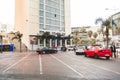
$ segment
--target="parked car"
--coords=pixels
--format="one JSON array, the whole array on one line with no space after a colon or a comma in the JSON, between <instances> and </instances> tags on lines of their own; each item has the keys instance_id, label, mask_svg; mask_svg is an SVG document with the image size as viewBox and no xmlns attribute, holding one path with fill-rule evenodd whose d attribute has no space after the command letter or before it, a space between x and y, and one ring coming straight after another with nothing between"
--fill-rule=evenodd
<instances>
[{"instance_id":1,"label":"parked car","mask_svg":"<svg viewBox=\"0 0 120 80\"><path fill-rule=\"evenodd\" d=\"M40 50L44 47L43 46L39 46L36 51L39 50Z\"/></svg>"},{"instance_id":2,"label":"parked car","mask_svg":"<svg viewBox=\"0 0 120 80\"><path fill-rule=\"evenodd\" d=\"M41 54L50 53L57 53L59 51L56 49L54 49L50 47L44 47L41 49L35 51L40 54L43 53Z\"/></svg>"},{"instance_id":3,"label":"parked car","mask_svg":"<svg viewBox=\"0 0 120 80\"><path fill-rule=\"evenodd\" d=\"M62 47L63 46L57 46L57 50L60 51L61 51Z\"/></svg>"},{"instance_id":4,"label":"parked car","mask_svg":"<svg viewBox=\"0 0 120 80\"><path fill-rule=\"evenodd\" d=\"M62 46L61 49L61 51L66 51L67 50L66 46Z\"/></svg>"},{"instance_id":5,"label":"parked car","mask_svg":"<svg viewBox=\"0 0 120 80\"><path fill-rule=\"evenodd\" d=\"M84 50L85 54L85 57L90 56L96 58L102 57L106 57L106 59L110 59L108 58L112 57L112 53L110 49L104 48L102 48L98 46L92 46L88 49L86 49Z\"/></svg>"},{"instance_id":6,"label":"parked car","mask_svg":"<svg viewBox=\"0 0 120 80\"><path fill-rule=\"evenodd\" d=\"M82 46L77 46L76 49L76 55L80 54L84 54L84 47Z\"/></svg>"},{"instance_id":7,"label":"parked car","mask_svg":"<svg viewBox=\"0 0 120 80\"><path fill-rule=\"evenodd\" d=\"M73 51L73 47L75 46L67 46L68 51Z\"/></svg>"}]
</instances>

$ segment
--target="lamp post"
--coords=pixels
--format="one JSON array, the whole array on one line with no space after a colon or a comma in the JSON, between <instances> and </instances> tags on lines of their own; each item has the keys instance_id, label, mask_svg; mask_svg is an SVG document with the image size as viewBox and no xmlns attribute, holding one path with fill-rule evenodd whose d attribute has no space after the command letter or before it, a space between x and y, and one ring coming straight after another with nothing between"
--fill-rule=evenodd
<instances>
[{"instance_id":1,"label":"lamp post","mask_svg":"<svg viewBox=\"0 0 120 80\"><path fill-rule=\"evenodd\" d=\"M4 36L0 35L0 44L1 42L0 49L1 54L3 51L3 40L2 42L3 37Z\"/></svg>"}]
</instances>

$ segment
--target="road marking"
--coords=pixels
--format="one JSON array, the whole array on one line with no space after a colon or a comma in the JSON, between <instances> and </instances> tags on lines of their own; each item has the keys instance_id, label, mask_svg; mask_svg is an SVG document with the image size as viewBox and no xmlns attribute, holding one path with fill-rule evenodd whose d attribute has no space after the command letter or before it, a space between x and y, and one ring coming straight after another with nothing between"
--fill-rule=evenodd
<instances>
[{"instance_id":1,"label":"road marking","mask_svg":"<svg viewBox=\"0 0 120 80\"><path fill-rule=\"evenodd\" d=\"M83 60L81 61L79 59L73 58L73 57L67 56L67 57L70 57L72 59L76 60L76 61L79 61L85 64L88 64L96 67L120 75L120 72L114 71L100 66L98 66L94 64L88 63L88 61L85 61L83 62ZM85 62L85 63L84 62Z\"/></svg>"},{"instance_id":2,"label":"road marking","mask_svg":"<svg viewBox=\"0 0 120 80\"><path fill-rule=\"evenodd\" d=\"M10 69L22 61L30 55L31 54L27 54L27 55L12 65L7 68L2 72L3 74Z\"/></svg>"},{"instance_id":3,"label":"road marking","mask_svg":"<svg viewBox=\"0 0 120 80\"><path fill-rule=\"evenodd\" d=\"M43 74L42 67L42 55L39 54L39 61L40 67L39 65L40 70L40 74Z\"/></svg>"},{"instance_id":4,"label":"road marking","mask_svg":"<svg viewBox=\"0 0 120 80\"><path fill-rule=\"evenodd\" d=\"M98 66L94 64L87 63L85 64L90 64L91 65L99 68L110 72L115 73L119 75L120 75L120 72L115 71L102 67Z\"/></svg>"},{"instance_id":5,"label":"road marking","mask_svg":"<svg viewBox=\"0 0 120 80\"><path fill-rule=\"evenodd\" d=\"M84 75L77 71L73 68L61 60L54 56L50 54L53 58L57 60L61 63L63 64L76 73L83 78L84 76Z\"/></svg>"}]
</instances>

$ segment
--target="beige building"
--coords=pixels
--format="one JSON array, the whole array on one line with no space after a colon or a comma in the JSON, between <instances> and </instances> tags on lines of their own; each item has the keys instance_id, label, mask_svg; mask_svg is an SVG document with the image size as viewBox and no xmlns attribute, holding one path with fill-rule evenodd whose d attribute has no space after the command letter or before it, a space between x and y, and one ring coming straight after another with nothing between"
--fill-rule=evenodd
<instances>
[{"instance_id":1,"label":"beige building","mask_svg":"<svg viewBox=\"0 0 120 80\"><path fill-rule=\"evenodd\" d=\"M19 32L23 33L23 37L22 42L29 48L27 49L31 49L30 39L30 35L38 35L36 34L42 35L45 31L50 32L50 34L54 34L59 33L66 35L69 35L71 33L70 22L71 24L70 15L70 0L15 0L15 31L21 31Z\"/></svg>"}]
</instances>

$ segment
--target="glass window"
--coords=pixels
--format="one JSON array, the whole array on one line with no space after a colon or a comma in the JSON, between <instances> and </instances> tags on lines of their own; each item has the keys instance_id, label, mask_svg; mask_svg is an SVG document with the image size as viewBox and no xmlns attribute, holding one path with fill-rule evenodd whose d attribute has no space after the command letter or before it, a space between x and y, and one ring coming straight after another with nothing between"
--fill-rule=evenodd
<instances>
[{"instance_id":1,"label":"glass window","mask_svg":"<svg viewBox=\"0 0 120 80\"><path fill-rule=\"evenodd\" d=\"M60 15L56 15L56 19L59 20L60 20Z\"/></svg>"},{"instance_id":2,"label":"glass window","mask_svg":"<svg viewBox=\"0 0 120 80\"><path fill-rule=\"evenodd\" d=\"M44 16L44 11L40 10L40 16Z\"/></svg>"},{"instance_id":3,"label":"glass window","mask_svg":"<svg viewBox=\"0 0 120 80\"><path fill-rule=\"evenodd\" d=\"M51 4L51 1L50 0L46 0L46 4L49 5Z\"/></svg>"},{"instance_id":4,"label":"glass window","mask_svg":"<svg viewBox=\"0 0 120 80\"><path fill-rule=\"evenodd\" d=\"M46 30L50 30L51 26L50 25L46 25Z\"/></svg>"},{"instance_id":5,"label":"glass window","mask_svg":"<svg viewBox=\"0 0 120 80\"><path fill-rule=\"evenodd\" d=\"M65 31L65 29L66 28L62 27L62 31Z\"/></svg>"},{"instance_id":6,"label":"glass window","mask_svg":"<svg viewBox=\"0 0 120 80\"><path fill-rule=\"evenodd\" d=\"M51 13L47 12L46 13L46 17L51 18Z\"/></svg>"},{"instance_id":7,"label":"glass window","mask_svg":"<svg viewBox=\"0 0 120 80\"><path fill-rule=\"evenodd\" d=\"M44 29L44 25L42 24L41 23L39 27L41 28L39 29Z\"/></svg>"},{"instance_id":8,"label":"glass window","mask_svg":"<svg viewBox=\"0 0 120 80\"><path fill-rule=\"evenodd\" d=\"M59 14L60 14L60 10L58 9L56 9L56 13Z\"/></svg>"},{"instance_id":9,"label":"glass window","mask_svg":"<svg viewBox=\"0 0 120 80\"><path fill-rule=\"evenodd\" d=\"M44 5L42 4L40 4L40 9L43 10L44 10Z\"/></svg>"},{"instance_id":10,"label":"glass window","mask_svg":"<svg viewBox=\"0 0 120 80\"><path fill-rule=\"evenodd\" d=\"M51 22L51 20L50 19L46 19L46 24L50 24Z\"/></svg>"},{"instance_id":11,"label":"glass window","mask_svg":"<svg viewBox=\"0 0 120 80\"><path fill-rule=\"evenodd\" d=\"M65 25L63 21L61 24L61 26L63 26L64 28Z\"/></svg>"},{"instance_id":12,"label":"glass window","mask_svg":"<svg viewBox=\"0 0 120 80\"><path fill-rule=\"evenodd\" d=\"M57 21L56 23L59 27L60 25L60 21Z\"/></svg>"},{"instance_id":13,"label":"glass window","mask_svg":"<svg viewBox=\"0 0 120 80\"><path fill-rule=\"evenodd\" d=\"M57 3L60 3L60 0L56 0Z\"/></svg>"},{"instance_id":14,"label":"glass window","mask_svg":"<svg viewBox=\"0 0 120 80\"><path fill-rule=\"evenodd\" d=\"M40 23L44 23L44 18L42 17L40 17Z\"/></svg>"},{"instance_id":15,"label":"glass window","mask_svg":"<svg viewBox=\"0 0 120 80\"><path fill-rule=\"evenodd\" d=\"M62 9L61 14L63 17L64 15L64 11Z\"/></svg>"},{"instance_id":16,"label":"glass window","mask_svg":"<svg viewBox=\"0 0 120 80\"><path fill-rule=\"evenodd\" d=\"M64 10L64 5L61 5L61 9Z\"/></svg>"},{"instance_id":17,"label":"glass window","mask_svg":"<svg viewBox=\"0 0 120 80\"><path fill-rule=\"evenodd\" d=\"M61 21L64 22L65 18L64 20L64 16L61 16Z\"/></svg>"},{"instance_id":18,"label":"glass window","mask_svg":"<svg viewBox=\"0 0 120 80\"><path fill-rule=\"evenodd\" d=\"M38 0L43 3L44 3L44 0Z\"/></svg>"},{"instance_id":19,"label":"glass window","mask_svg":"<svg viewBox=\"0 0 120 80\"><path fill-rule=\"evenodd\" d=\"M46 11L51 11L51 7L47 6L46 7Z\"/></svg>"},{"instance_id":20,"label":"glass window","mask_svg":"<svg viewBox=\"0 0 120 80\"><path fill-rule=\"evenodd\" d=\"M39 34L42 35L43 35L44 31L40 31Z\"/></svg>"},{"instance_id":21,"label":"glass window","mask_svg":"<svg viewBox=\"0 0 120 80\"><path fill-rule=\"evenodd\" d=\"M64 0L61 0L61 4L64 4Z\"/></svg>"}]
</instances>

